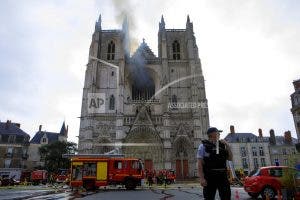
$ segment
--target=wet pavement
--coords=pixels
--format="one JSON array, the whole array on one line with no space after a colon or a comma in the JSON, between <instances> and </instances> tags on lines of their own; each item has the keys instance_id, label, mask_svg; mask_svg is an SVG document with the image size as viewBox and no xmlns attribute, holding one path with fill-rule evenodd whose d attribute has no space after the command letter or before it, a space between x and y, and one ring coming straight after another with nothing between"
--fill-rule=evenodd
<instances>
[{"instance_id":1,"label":"wet pavement","mask_svg":"<svg viewBox=\"0 0 300 200\"><path fill-rule=\"evenodd\" d=\"M0 200L8 200L29 199L68 199L69 197L72 193L62 186L56 187L50 186L46 186L42 185L44 186L18 186L0 187Z\"/></svg>"},{"instance_id":2,"label":"wet pavement","mask_svg":"<svg viewBox=\"0 0 300 200\"><path fill-rule=\"evenodd\" d=\"M50 186L18 186L12 187L0 188L0 200L15 200L19 199L40 200L58 200L67 199L71 200L76 199L82 199L87 200L98 199L109 200L120 199L124 200L129 199L135 199L152 200L156 199L160 200L165 199L179 200L186 199L190 200L197 199L203 199L202 189L198 183L192 183L188 184L174 184L165 186L163 185L159 186L155 185L150 188L147 186L139 187L135 190L127 190L121 186L115 186L103 187L96 191L87 192L83 190L76 190L72 191L68 186L63 186L61 185L56 187ZM242 187L231 187L232 195L232 199L251 199ZM215 199L219 199L217 194Z\"/></svg>"},{"instance_id":3,"label":"wet pavement","mask_svg":"<svg viewBox=\"0 0 300 200\"><path fill-rule=\"evenodd\" d=\"M194 187L180 186L175 185L172 187L166 187L168 188L160 187L144 188L139 188L133 191L122 189L116 189L100 190L92 194L82 197L82 199L87 200L99 199L103 200L122 199L134 199L139 200L137 199L148 200L164 200L168 199L173 200L195 200L204 199L203 197L202 188L198 187ZM251 199L245 191L241 188L232 188L232 199L243 199L247 200ZM219 198L217 193L215 200L218 200ZM235 196L238 195L238 198Z\"/></svg>"}]
</instances>

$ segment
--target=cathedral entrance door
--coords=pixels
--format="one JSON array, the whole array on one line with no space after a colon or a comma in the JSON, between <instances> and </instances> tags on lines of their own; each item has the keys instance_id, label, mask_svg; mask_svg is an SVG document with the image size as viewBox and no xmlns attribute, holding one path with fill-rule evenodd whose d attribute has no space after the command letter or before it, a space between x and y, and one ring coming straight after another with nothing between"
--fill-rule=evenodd
<instances>
[{"instance_id":1,"label":"cathedral entrance door","mask_svg":"<svg viewBox=\"0 0 300 200\"><path fill-rule=\"evenodd\" d=\"M163 169L163 146L161 140L159 136L155 131L148 127L138 127L133 130L129 133L125 139L124 144L123 151L126 157L132 157L142 159L144 162L144 168L147 169L154 169L158 170Z\"/></svg>"},{"instance_id":2,"label":"cathedral entrance door","mask_svg":"<svg viewBox=\"0 0 300 200\"><path fill-rule=\"evenodd\" d=\"M144 169L151 170L149 171L153 170L153 161L150 159L146 159L144 163Z\"/></svg>"},{"instance_id":3,"label":"cathedral entrance door","mask_svg":"<svg viewBox=\"0 0 300 200\"><path fill-rule=\"evenodd\" d=\"M188 160L183 160L183 178L187 178L188 176Z\"/></svg>"},{"instance_id":4,"label":"cathedral entrance door","mask_svg":"<svg viewBox=\"0 0 300 200\"><path fill-rule=\"evenodd\" d=\"M184 179L188 177L188 160L184 159L186 160L178 160L180 159L176 160L176 178L179 179Z\"/></svg>"},{"instance_id":5,"label":"cathedral entrance door","mask_svg":"<svg viewBox=\"0 0 300 200\"><path fill-rule=\"evenodd\" d=\"M189 165L189 161L191 164L191 161L193 158L194 157L193 152L191 147L192 147L190 140L189 141L188 137L181 136L181 137L176 138L173 145L172 155L174 159L173 165L176 170L176 175L178 179L184 179L189 177L190 176Z\"/></svg>"}]
</instances>

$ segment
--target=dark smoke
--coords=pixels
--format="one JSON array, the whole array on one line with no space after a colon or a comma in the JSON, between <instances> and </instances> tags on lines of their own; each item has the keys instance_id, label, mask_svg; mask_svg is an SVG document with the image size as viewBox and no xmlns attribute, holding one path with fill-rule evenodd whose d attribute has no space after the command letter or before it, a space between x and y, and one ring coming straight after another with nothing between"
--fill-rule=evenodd
<instances>
[{"instance_id":1,"label":"dark smoke","mask_svg":"<svg viewBox=\"0 0 300 200\"><path fill-rule=\"evenodd\" d=\"M130 55L130 53L134 51L137 48L138 44L138 40L133 33L135 32L136 28L136 18L134 15L134 6L131 1L121 0L113 0L113 5L117 12L116 20L119 24L123 24L123 28L125 28L125 30L123 29L125 36L126 34L126 39L124 43L124 44L128 44L123 48L127 51L126 54Z\"/></svg>"},{"instance_id":2,"label":"dark smoke","mask_svg":"<svg viewBox=\"0 0 300 200\"><path fill-rule=\"evenodd\" d=\"M147 45L143 42L138 48L138 42L137 38L133 34L136 29L136 18L134 15L134 6L131 1L119 0L113 0L114 6L118 14L116 17L117 22L122 23L123 39L123 47L125 54L126 59L129 66L131 77L132 84L136 87L142 90L148 87L155 87L152 79L149 73L146 68L146 62L145 55L142 49ZM136 49L137 49L133 56L130 58L131 53Z\"/></svg>"},{"instance_id":3,"label":"dark smoke","mask_svg":"<svg viewBox=\"0 0 300 200\"><path fill-rule=\"evenodd\" d=\"M143 42L139 47L131 58L129 64L129 68L131 73L132 83L134 87L141 91L146 92L150 92L151 94L154 92L155 88L154 82L146 68L146 64L147 64L145 48L147 48L147 44L143 41Z\"/></svg>"}]
</instances>

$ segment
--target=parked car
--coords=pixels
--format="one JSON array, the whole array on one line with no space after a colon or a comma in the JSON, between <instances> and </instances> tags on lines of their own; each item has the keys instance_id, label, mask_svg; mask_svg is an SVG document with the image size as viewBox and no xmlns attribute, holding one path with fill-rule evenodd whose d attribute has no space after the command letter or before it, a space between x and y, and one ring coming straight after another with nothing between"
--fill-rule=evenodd
<instances>
[{"instance_id":1,"label":"parked car","mask_svg":"<svg viewBox=\"0 0 300 200\"><path fill-rule=\"evenodd\" d=\"M267 196L271 199L275 197L278 193L281 193L282 185L282 179L284 172L288 170L289 169L295 170L297 169L289 168L286 166L269 166L267 167L263 167L257 170L253 173L249 173L251 174L245 178L244 184L244 188L247 193L252 197L255 198L261 195L264 200Z\"/></svg>"},{"instance_id":2,"label":"parked car","mask_svg":"<svg viewBox=\"0 0 300 200\"><path fill-rule=\"evenodd\" d=\"M1 186L10 186L19 185L20 183L21 182L13 178L3 178L2 180L1 178L0 185Z\"/></svg>"}]
</instances>

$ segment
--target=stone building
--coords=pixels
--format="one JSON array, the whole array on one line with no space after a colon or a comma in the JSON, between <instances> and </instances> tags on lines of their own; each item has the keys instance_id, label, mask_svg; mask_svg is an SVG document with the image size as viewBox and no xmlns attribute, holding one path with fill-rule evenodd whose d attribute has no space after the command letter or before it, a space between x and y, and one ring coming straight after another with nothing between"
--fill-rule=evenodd
<instances>
[{"instance_id":1,"label":"stone building","mask_svg":"<svg viewBox=\"0 0 300 200\"><path fill-rule=\"evenodd\" d=\"M270 153L271 165L289 165L289 159L291 155L299 154L296 150L295 144L297 143L297 139L291 137L291 133L290 131L286 131L283 136L275 136L274 130L272 128L270 131L270 135L269 139L270 143L269 149L270 147Z\"/></svg>"},{"instance_id":2,"label":"stone building","mask_svg":"<svg viewBox=\"0 0 300 200\"><path fill-rule=\"evenodd\" d=\"M264 137L260 128L259 131L259 137L252 133L236 133L234 126L230 126L230 133L224 138L230 145L233 155L233 162L235 169L243 169L246 175L251 172L251 171L260 167L267 166L271 165L269 149L269 139Z\"/></svg>"},{"instance_id":3,"label":"stone building","mask_svg":"<svg viewBox=\"0 0 300 200\"><path fill-rule=\"evenodd\" d=\"M42 131L42 125L39 126L39 130L36 132L34 136L30 141L29 151L28 152L29 156L27 164L29 169L32 169L36 167L44 166L44 163L39 153L39 148L43 145L50 144L57 141L67 141L68 135L68 126L65 125L65 122L63 122L62 126L59 132L54 132Z\"/></svg>"},{"instance_id":4,"label":"stone building","mask_svg":"<svg viewBox=\"0 0 300 200\"><path fill-rule=\"evenodd\" d=\"M298 141L299 144L300 142L300 79L293 81L293 83L295 91L291 96L291 98L292 106L291 111L293 115L294 122L297 135Z\"/></svg>"},{"instance_id":5,"label":"stone building","mask_svg":"<svg viewBox=\"0 0 300 200\"><path fill-rule=\"evenodd\" d=\"M297 139L293 138L290 131L286 131L283 136L275 136L275 133L273 129L270 130L270 136L263 136L262 129L258 129L259 135L257 136L251 133L235 133L234 126L230 126L230 132L224 139L229 142L233 153L233 162L236 169L243 169L247 173L248 173L257 168L265 166L274 165L282 165L287 166L291 160L291 156L298 156L295 154L299 154L296 150L295 144L297 143Z\"/></svg>"},{"instance_id":6,"label":"stone building","mask_svg":"<svg viewBox=\"0 0 300 200\"><path fill-rule=\"evenodd\" d=\"M18 180L21 174L21 170L27 168L26 163L28 156L28 152L29 140L30 136L21 129L19 123L14 123L9 120L6 122L0 122L0 177L13 177Z\"/></svg>"},{"instance_id":7,"label":"stone building","mask_svg":"<svg viewBox=\"0 0 300 200\"><path fill-rule=\"evenodd\" d=\"M197 172L196 152L201 139L206 138L206 131L209 125L209 120L204 80L195 37L193 30L193 25L188 16L185 29L166 29L163 16L159 24L158 39L158 56L155 55L144 40L133 54L129 55L128 26L125 19L121 30L104 30L101 26L101 16L96 23L89 52L89 59L86 70L80 121L79 144L79 153L104 153L113 149L119 149L125 156L142 158L146 169L175 169L179 178L183 178L195 176Z\"/></svg>"}]
</instances>

